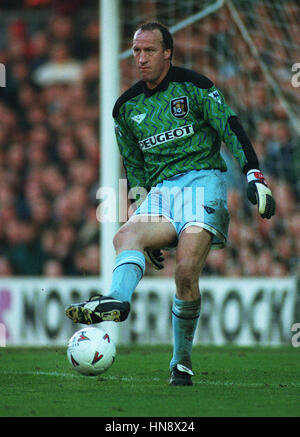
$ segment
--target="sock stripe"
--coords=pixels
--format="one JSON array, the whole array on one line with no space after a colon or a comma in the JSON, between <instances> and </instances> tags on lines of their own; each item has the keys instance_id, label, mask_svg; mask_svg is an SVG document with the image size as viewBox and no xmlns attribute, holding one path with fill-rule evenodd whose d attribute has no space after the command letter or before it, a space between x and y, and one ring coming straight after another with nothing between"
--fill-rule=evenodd
<instances>
[{"instance_id":1,"label":"sock stripe","mask_svg":"<svg viewBox=\"0 0 300 437\"><path fill-rule=\"evenodd\" d=\"M124 264L134 264L138 265L141 269L142 270L142 274L144 274L145 270L145 259L140 258L136 256L131 255L129 256L122 256L122 259L116 260L116 262L114 270L118 267Z\"/></svg>"},{"instance_id":2,"label":"sock stripe","mask_svg":"<svg viewBox=\"0 0 300 437\"><path fill-rule=\"evenodd\" d=\"M133 265L131 264L138 266L140 269L143 276L144 272L144 271L140 264L138 264L135 262L127 261L125 261L121 263L116 266L113 271L117 270L115 269L123 265L129 264Z\"/></svg>"},{"instance_id":3,"label":"sock stripe","mask_svg":"<svg viewBox=\"0 0 300 437\"><path fill-rule=\"evenodd\" d=\"M195 317L186 317L180 316L177 314L172 310L172 314L178 318L185 320L193 320L199 318L200 314L199 314Z\"/></svg>"}]
</instances>

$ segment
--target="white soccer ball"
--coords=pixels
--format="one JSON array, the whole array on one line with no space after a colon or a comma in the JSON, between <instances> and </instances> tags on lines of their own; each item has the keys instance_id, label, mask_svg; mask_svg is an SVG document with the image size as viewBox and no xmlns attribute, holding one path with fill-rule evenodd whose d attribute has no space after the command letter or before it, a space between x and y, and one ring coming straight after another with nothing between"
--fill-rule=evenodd
<instances>
[{"instance_id":1,"label":"white soccer ball","mask_svg":"<svg viewBox=\"0 0 300 437\"><path fill-rule=\"evenodd\" d=\"M67 357L73 369L84 375L91 376L95 376L101 374L109 369L115 360L116 350L115 346L107 332L101 329L94 327L87 327L76 332L69 340L67 351Z\"/></svg>"}]
</instances>

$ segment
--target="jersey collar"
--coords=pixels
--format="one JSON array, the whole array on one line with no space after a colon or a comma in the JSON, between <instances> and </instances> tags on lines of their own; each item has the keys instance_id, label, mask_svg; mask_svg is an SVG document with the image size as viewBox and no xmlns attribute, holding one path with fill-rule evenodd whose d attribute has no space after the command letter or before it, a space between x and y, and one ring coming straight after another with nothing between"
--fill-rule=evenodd
<instances>
[{"instance_id":1,"label":"jersey collar","mask_svg":"<svg viewBox=\"0 0 300 437\"><path fill-rule=\"evenodd\" d=\"M146 97L149 97L155 94L156 92L163 91L167 90L170 80L172 73L173 66L171 64L167 74L163 80L154 88L153 89L149 89L144 81L142 81L142 83L143 91Z\"/></svg>"}]
</instances>

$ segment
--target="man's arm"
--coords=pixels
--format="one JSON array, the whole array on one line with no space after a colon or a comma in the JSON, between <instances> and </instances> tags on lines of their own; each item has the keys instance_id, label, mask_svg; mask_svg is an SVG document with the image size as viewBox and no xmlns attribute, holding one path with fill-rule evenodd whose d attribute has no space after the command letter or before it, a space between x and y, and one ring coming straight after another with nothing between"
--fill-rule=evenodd
<instances>
[{"instance_id":1,"label":"man's arm","mask_svg":"<svg viewBox=\"0 0 300 437\"><path fill-rule=\"evenodd\" d=\"M123 160L123 163L125 170L129 188L140 187L146 188L146 172L143 155L141 150L139 149L138 142L134 137L129 128L125 124L120 117L115 118L115 130L116 138L120 153Z\"/></svg>"},{"instance_id":2,"label":"man's arm","mask_svg":"<svg viewBox=\"0 0 300 437\"><path fill-rule=\"evenodd\" d=\"M258 204L258 210L260 215L264 218L271 218L275 213L275 201L263 175L259 168L259 164L257 156L250 140L236 115L226 103L222 93L214 86L207 90L207 95L204 101L204 117L217 132L232 154L238 161L244 173L247 177L248 184L247 189L247 196L252 204Z\"/></svg>"}]
</instances>

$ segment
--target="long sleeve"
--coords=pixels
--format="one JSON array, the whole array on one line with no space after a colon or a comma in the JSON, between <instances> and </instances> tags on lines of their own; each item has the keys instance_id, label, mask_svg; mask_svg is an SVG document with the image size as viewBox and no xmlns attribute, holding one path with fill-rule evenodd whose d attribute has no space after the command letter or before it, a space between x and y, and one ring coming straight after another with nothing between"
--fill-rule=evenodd
<instances>
[{"instance_id":1,"label":"long sleeve","mask_svg":"<svg viewBox=\"0 0 300 437\"><path fill-rule=\"evenodd\" d=\"M138 145L138 141L134 137L129 128L125 126L120 116L117 118L115 118L115 130L116 138L120 153L122 157L128 183L130 188L137 187L141 187L146 188L146 173L143 155Z\"/></svg>"},{"instance_id":2,"label":"long sleeve","mask_svg":"<svg viewBox=\"0 0 300 437\"><path fill-rule=\"evenodd\" d=\"M214 86L207 90L206 91L206 95L203 101L203 115L205 120L213 127L232 154L238 161L244 173L253 168L259 168L258 160L255 152L250 140L247 135L233 110L227 105L221 92Z\"/></svg>"}]
</instances>

